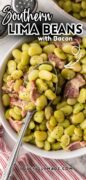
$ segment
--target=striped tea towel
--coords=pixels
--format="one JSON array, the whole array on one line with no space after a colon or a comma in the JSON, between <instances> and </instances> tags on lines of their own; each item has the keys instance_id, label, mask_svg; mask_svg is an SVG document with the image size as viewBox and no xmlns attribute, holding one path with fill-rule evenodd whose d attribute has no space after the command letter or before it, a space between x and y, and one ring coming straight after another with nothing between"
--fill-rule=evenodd
<instances>
[{"instance_id":1,"label":"striped tea towel","mask_svg":"<svg viewBox=\"0 0 86 180\"><path fill-rule=\"evenodd\" d=\"M16 164L13 171L11 178L11 180L86 180L86 177L85 177L76 171L70 166L67 164L62 160L53 160L45 158L40 157L30 153L26 154L25 154L17 160ZM3 138L3 128L4 127L0 126L0 179L6 167L9 158L11 154L11 153Z\"/></svg>"}]
</instances>

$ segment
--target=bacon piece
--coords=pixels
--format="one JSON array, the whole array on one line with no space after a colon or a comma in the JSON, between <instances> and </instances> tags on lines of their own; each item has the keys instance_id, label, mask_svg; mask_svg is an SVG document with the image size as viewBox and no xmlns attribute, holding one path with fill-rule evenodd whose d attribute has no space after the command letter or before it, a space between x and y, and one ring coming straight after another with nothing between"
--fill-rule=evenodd
<instances>
[{"instance_id":1,"label":"bacon piece","mask_svg":"<svg viewBox=\"0 0 86 180\"><path fill-rule=\"evenodd\" d=\"M71 151L76 150L81 148L86 147L86 142L84 141L81 142L79 141L72 143L66 148Z\"/></svg>"},{"instance_id":2,"label":"bacon piece","mask_svg":"<svg viewBox=\"0 0 86 180\"><path fill-rule=\"evenodd\" d=\"M54 41L53 43L56 47L61 48L62 48L62 41Z\"/></svg>"},{"instance_id":3,"label":"bacon piece","mask_svg":"<svg viewBox=\"0 0 86 180\"><path fill-rule=\"evenodd\" d=\"M61 59L57 57L57 56L53 54L50 54L48 55L49 61L53 63L54 62L56 67L60 68L58 69L63 69L64 65L65 65L64 61L61 61Z\"/></svg>"},{"instance_id":4,"label":"bacon piece","mask_svg":"<svg viewBox=\"0 0 86 180\"><path fill-rule=\"evenodd\" d=\"M85 86L85 81L81 75L79 73L76 77L66 83L65 89L64 92L64 97L67 98L75 98L79 96L79 88L83 86L84 84Z\"/></svg>"},{"instance_id":5,"label":"bacon piece","mask_svg":"<svg viewBox=\"0 0 86 180\"><path fill-rule=\"evenodd\" d=\"M23 102L22 101L17 99L17 98L12 97L10 101L10 105L13 106L17 106L21 108L23 108Z\"/></svg>"},{"instance_id":6,"label":"bacon piece","mask_svg":"<svg viewBox=\"0 0 86 180\"><path fill-rule=\"evenodd\" d=\"M82 40L81 37L75 36L72 41L56 41L52 43L58 48L61 48L62 50L62 46L67 43L68 45L68 43L72 45L75 45L76 46L80 44ZM82 0L76 0L74 1L80 2Z\"/></svg>"},{"instance_id":7,"label":"bacon piece","mask_svg":"<svg viewBox=\"0 0 86 180\"><path fill-rule=\"evenodd\" d=\"M25 117L27 113L25 110L22 110L21 114L23 116L21 117Z\"/></svg>"},{"instance_id":8,"label":"bacon piece","mask_svg":"<svg viewBox=\"0 0 86 180\"><path fill-rule=\"evenodd\" d=\"M7 86L10 88L13 88L14 82L14 80L11 80L7 82Z\"/></svg>"},{"instance_id":9,"label":"bacon piece","mask_svg":"<svg viewBox=\"0 0 86 180\"><path fill-rule=\"evenodd\" d=\"M22 117L25 117L26 113L27 113L24 109L25 105L29 104L28 103L28 102L17 99L12 97L10 100L10 105L13 106L17 106L21 108L22 110L21 114L22 112Z\"/></svg>"},{"instance_id":10,"label":"bacon piece","mask_svg":"<svg viewBox=\"0 0 86 180\"><path fill-rule=\"evenodd\" d=\"M21 85L19 90L21 91L25 91L27 89L23 86L22 87Z\"/></svg>"},{"instance_id":11,"label":"bacon piece","mask_svg":"<svg viewBox=\"0 0 86 180\"><path fill-rule=\"evenodd\" d=\"M31 101L35 103L36 103L37 98L40 96L40 95L36 87L36 85L34 81L32 81L31 84L30 97Z\"/></svg>"},{"instance_id":12,"label":"bacon piece","mask_svg":"<svg viewBox=\"0 0 86 180\"><path fill-rule=\"evenodd\" d=\"M19 132L23 124L23 121L16 121L11 118L9 118L9 122L12 128L17 132Z\"/></svg>"},{"instance_id":13,"label":"bacon piece","mask_svg":"<svg viewBox=\"0 0 86 180\"><path fill-rule=\"evenodd\" d=\"M8 81L6 85L2 87L2 90L8 93L11 92L12 94L14 84L14 80L10 80L12 81Z\"/></svg>"},{"instance_id":14,"label":"bacon piece","mask_svg":"<svg viewBox=\"0 0 86 180\"><path fill-rule=\"evenodd\" d=\"M10 100L11 105L13 105L17 106L21 108L25 108L23 107L28 104L26 101L18 100L20 99L11 98L11 102Z\"/></svg>"},{"instance_id":15,"label":"bacon piece","mask_svg":"<svg viewBox=\"0 0 86 180\"><path fill-rule=\"evenodd\" d=\"M81 2L81 0L75 0L76 3Z\"/></svg>"},{"instance_id":16,"label":"bacon piece","mask_svg":"<svg viewBox=\"0 0 86 180\"><path fill-rule=\"evenodd\" d=\"M79 45L82 41L81 37L75 36L77 37L74 37L72 42L70 43L74 46L75 44L75 46Z\"/></svg>"},{"instance_id":17,"label":"bacon piece","mask_svg":"<svg viewBox=\"0 0 86 180\"><path fill-rule=\"evenodd\" d=\"M10 98L11 97L18 98L19 96L19 94L17 92L13 91L11 92L13 93L9 93Z\"/></svg>"}]
</instances>

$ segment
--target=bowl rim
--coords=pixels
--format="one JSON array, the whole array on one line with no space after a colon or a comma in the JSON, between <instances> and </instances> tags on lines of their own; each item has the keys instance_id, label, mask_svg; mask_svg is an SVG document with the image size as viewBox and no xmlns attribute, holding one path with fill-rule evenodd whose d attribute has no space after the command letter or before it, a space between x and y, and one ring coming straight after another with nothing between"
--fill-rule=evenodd
<instances>
[{"instance_id":1,"label":"bowl rim","mask_svg":"<svg viewBox=\"0 0 86 180\"><path fill-rule=\"evenodd\" d=\"M86 22L84 21L79 20L70 14L65 11L65 10L60 7L56 1L57 0L51 0L54 5L55 9L57 9L59 12L60 13L63 15L63 18L67 17L65 18L69 19L70 23L72 22L75 23L79 23L83 25L84 31L86 28ZM64 22L64 19L63 20ZM68 23L69 23L69 22L68 21Z\"/></svg>"},{"instance_id":2,"label":"bowl rim","mask_svg":"<svg viewBox=\"0 0 86 180\"><path fill-rule=\"evenodd\" d=\"M76 150L72 151L66 151L62 150L54 151L47 151L40 149L33 145L25 143L24 144L23 142L22 147L25 151L29 153L29 152L42 157L53 159L66 159L78 157L82 155L85 155L86 153L86 147ZM28 40L25 37L21 39L16 42L9 50L3 58L0 64L0 87L1 85L2 77L8 60L9 56L10 56L13 49L21 46L23 44L21 43L27 42L31 42L33 39L29 37ZM1 86L0 89L0 121L2 124L5 130L8 134L12 140L13 141L16 143L17 139L17 135L11 127L9 123L6 120L4 115L4 111L1 99Z\"/></svg>"}]
</instances>

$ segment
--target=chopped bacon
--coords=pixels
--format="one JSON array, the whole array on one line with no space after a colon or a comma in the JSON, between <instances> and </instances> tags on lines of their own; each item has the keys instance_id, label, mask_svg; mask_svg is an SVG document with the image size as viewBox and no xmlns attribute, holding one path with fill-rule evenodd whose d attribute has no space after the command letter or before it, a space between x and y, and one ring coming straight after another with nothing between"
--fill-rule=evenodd
<instances>
[{"instance_id":1,"label":"chopped bacon","mask_svg":"<svg viewBox=\"0 0 86 180\"><path fill-rule=\"evenodd\" d=\"M27 113L25 110L22 110L21 114L23 116L21 117L25 117Z\"/></svg>"},{"instance_id":2,"label":"chopped bacon","mask_svg":"<svg viewBox=\"0 0 86 180\"><path fill-rule=\"evenodd\" d=\"M18 107L22 108L22 101L17 99L17 98L12 97L10 100L10 105L13 106L18 106Z\"/></svg>"},{"instance_id":3,"label":"chopped bacon","mask_svg":"<svg viewBox=\"0 0 86 180\"><path fill-rule=\"evenodd\" d=\"M23 86L20 86L20 91L25 91L27 89Z\"/></svg>"},{"instance_id":4,"label":"chopped bacon","mask_svg":"<svg viewBox=\"0 0 86 180\"><path fill-rule=\"evenodd\" d=\"M11 92L12 94L14 84L14 80L10 80L12 81L8 81L7 84L2 87L2 90L6 92L7 93Z\"/></svg>"},{"instance_id":5,"label":"chopped bacon","mask_svg":"<svg viewBox=\"0 0 86 180\"><path fill-rule=\"evenodd\" d=\"M31 101L35 103L36 103L37 98L40 96L40 95L37 89L34 81L32 81L31 84L30 97Z\"/></svg>"},{"instance_id":6,"label":"chopped bacon","mask_svg":"<svg viewBox=\"0 0 86 180\"><path fill-rule=\"evenodd\" d=\"M11 102L10 100L11 105L14 105L19 107L23 109L25 106L26 104L27 106L27 102L26 101L18 100L20 99L11 98Z\"/></svg>"},{"instance_id":7,"label":"chopped bacon","mask_svg":"<svg viewBox=\"0 0 86 180\"><path fill-rule=\"evenodd\" d=\"M86 147L86 142L84 141L81 142L79 141L72 143L66 148L71 151L76 150L81 148Z\"/></svg>"},{"instance_id":8,"label":"chopped bacon","mask_svg":"<svg viewBox=\"0 0 86 180\"><path fill-rule=\"evenodd\" d=\"M76 3L81 2L81 0L75 0Z\"/></svg>"},{"instance_id":9,"label":"chopped bacon","mask_svg":"<svg viewBox=\"0 0 86 180\"><path fill-rule=\"evenodd\" d=\"M60 68L58 69L63 69L64 65L65 65L64 61L61 61L61 59L57 57L57 56L53 54L50 54L48 55L49 61L53 63L54 62L56 67Z\"/></svg>"},{"instance_id":10,"label":"chopped bacon","mask_svg":"<svg viewBox=\"0 0 86 180\"><path fill-rule=\"evenodd\" d=\"M79 96L79 88L85 85L85 81L81 75L79 73L76 77L66 83L66 84L64 92L64 97L67 98L75 98Z\"/></svg>"},{"instance_id":11,"label":"chopped bacon","mask_svg":"<svg viewBox=\"0 0 86 180\"><path fill-rule=\"evenodd\" d=\"M81 37L76 36L72 39L74 40L68 41L63 41L65 42L61 41L56 41L52 43L58 48L61 48L62 50L62 46L66 44L67 43L68 45L68 43L72 45L75 45L76 46L80 44L82 40ZM74 1L80 2L82 0L76 0Z\"/></svg>"},{"instance_id":12,"label":"chopped bacon","mask_svg":"<svg viewBox=\"0 0 86 180\"><path fill-rule=\"evenodd\" d=\"M17 132L19 132L23 124L23 121L16 121L11 118L9 118L9 122L12 128Z\"/></svg>"},{"instance_id":13,"label":"chopped bacon","mask_svg":"<svg viewBox=\"0 0 86 180\"><path fill-rule=\"evenodd\" d=\"M19 96L19 94L17 92L13 91L10 93L9 94L10 97L18 98Z\"/></svg>"},{"instance_id":14,"label":"chopped bacon","mask_svg":"<svg viewBox=\"0 0 86 180\"><path fill-rule=\"evenodd\" d=\"M16 98L13 98L13 96L10 100L10 105L13 106L17 106L21 108L22 110L21 114L22 112L22 117L25 117L26 113L27 113L24 109L25 105L27 105L27 102L20 100Z\"/></svg>"},{"instance_id":15,"label":"chopped bacon","mask_svg":"<svg viewBox=\"0 0 86 180\"><path fill-rule=\"evenodd\" d=\"M13 87L14 83L14 80L11 80L7 82L7 86L10 87L14 88Z\"/></svg>"},{"instance_id":16,"label":"chopped bacon","mask_svg":"<svg viewBox=\"0 0 86 180\"><path fill-rule=\"evenodd\" d=\"M74 37L72 42L70 43L74 46L75 45L76 46L80 44L82 40L81 37L76 37L78 36Z\"/></svg>"},{"instance_id":17,"label":"chopped bacon","mask_svg":"<svg viewBox=\"0 0 86 180\"><path fill-rule=\"evenodd\" d=\"M62 46L62 41L54 41L53 43L56 47L61 48Z\"/></svg>"}]
</instances>

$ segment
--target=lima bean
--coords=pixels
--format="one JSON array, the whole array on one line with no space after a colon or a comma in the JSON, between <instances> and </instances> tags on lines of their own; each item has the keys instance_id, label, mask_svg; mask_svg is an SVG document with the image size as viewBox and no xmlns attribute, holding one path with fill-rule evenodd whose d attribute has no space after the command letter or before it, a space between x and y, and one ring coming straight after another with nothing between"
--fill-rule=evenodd
<instances>
[{"instance_id":1,"label":"lima bean","mask_svg":"<svg viewBox=\"0 0 86 180\"><path fill-rule=\"evenodd\" d=\"M53 143L52 146L52 150L56 150L54 151L59 150L61 149L61 147L60 142L56 142L58 143Z\"/></svg>"},{"instance_id":2,"label":"lima bean","mask_svg":"<svg viewBox=\"0 0 86 180\"><path fill-rule=\"evenodd\" d=\"M43 64L39 66L39 70L41 70L52 71L53 67L52 69L52 65L48 64Z\"/></svg>"},{"instance_id":3,"label":"lima bean","mask_svg":"<svg viewBox=\"0 0 86 180\"><path fill-rule=\"evenodd\" d=\"M83 110L84 109L84 105L80 103L78 103L74 105L73 113L76 114Z\"/></svg>"},{"instance_id":4,"label":"lima bean","mask_svg":"<svg viewBox=\"0 0 86 180\"><path fill-rule=\"evenodd\" d=\"M78 113L73 115L72 115L71 119L73 124L78 124L83 122L84 118L84 114L81 112Z\"/></svg>"},{"instance_id":5,"label":"lima bean","mask_svg":"<svg viewBox=\"0 0 86 180\"><path fill-rule=\"evenodd\" d=\"M29 81L33 81L36 80L39 76L39 70L33 70L29 73L28 77Z\"/></svg>"},{"instance_id":6,"label":"lima bean","mask_svg":"<svg viewBox=\"0 0 86 180\"><path fill-rule=\"evenodd\" d=\"M10 98L8 94L3 94L2 98L3 104L5 107L10 105Z\"/></svg>"},{"instance_id":7,"label":"lima bean","mask_svg":"<svg viewBox=\"0 0 86 180\"><path fill-rule=\"evenodd\" d=\"M85 103L86 99L86 89L84 88L83 87L80 91L78 99L78 102L82 104L83 103Z\"/></svg>"},{"instance_id":8,"label":"lima bean","mask_svg":"<svg viewBox=\"0 0 86 180\"><path fill-rule=\"evenodd\" d=\"M39 78L44 80L51 81L52 79L52 73L48 72L50 71L45 70L41 70L40 72L39 70Z\"/></svg>"},{"instance_id":9,"label":"lima bean","mask_svg":"<svg viewBox=\"0 0 86 180\"><path fill-rule=\"evenodd\" d=\"M44 147L44 142L42 141L35 140L35 144L36 142L37 147L42 148Z\"/></svg>"},{"instance_id":10,"label":"lima bean","mask_svg":"<svg viewBox=\"0 0 86 180\"><path fill-rule=\"evenodd\" d=\"M70 136L72 136L72 135L74 132L75 126L73 125L71 125L65 129L64 132L66 134Z\"/></svg>"},{"instance_id":11,"label":"lima bean","mask_svg":"<svg viewBox=\"0 0 86 180\"><path fill-rule=\"evenodd\" d=\"M39 111L35 113L34 116L34 121L38 123L41 123L43 121L44 117L44 111Z\"/></svg>"},{"instance_id":12,"label":"lima bean","mask_svg":"<svg viewBox=\"0 0 86 180\"><path fill-rule=\"evenodd\" d=\"M39 141L43 141L47 139L47 133L44 131L35 131L34 134L36 140Z\"/></svg>"},{"instance_id":13,"label":"lima bean","mask_svg":"<svg viewBox=\"0 0 86 180\"><path fill-rule=\"evenodd\" d=\"M48 121L53 113L53 111L52 107L48 106L45 108L45 116Z\"/></svg>"},{"instance_id":14,"label":"lima bean","mask_svg":"<svg viewBox=\"0 0 86 180\"><path fill-rule=\"evenodd\" d=\"M15 48L12 52L13 57L16 59L21 60L21 58L22 52L20 50L16 49Z\"/></svg>"},{"instance_id":15,"label":"lima bean","mask_svg":"<svg viewBox=\"0 0 86 180\"><path fill-rule=\"evenodd\" d=\"M64 52L59 48L55 48L54 51L55 55L59 58L63 60L67 59L66 58L66 56Z\"/></svg>"},{"instance_id":16,"label":"lima bean","mask_svg":"<svg viewBox=\"0 0 86 180\"><path fill-rule=\"evenodd\" d=\"M51 133L51 137L58 140L62 137L63 133L63 127L59 126L56 126Z\"/></svg>"},{"instance_id":17,"label":"lima bean","mask_svg":"<svg viewBox=\"0 0 86 180\"><path fill-rule=\"evenodd\" d=\"M64 115L67 116L71 114L73 110L72 106L68 105L66 105L59 110L63 111Z\"/></svg>"},{"instance_id":18,"label":"lima bean","mask_svg":"<svg viewBox=\"0 0 86 180\"><path fill-rule=\"evenodd\" d=\"M19 79L23 76L23 72L20 70L15 70L15 71L11 73L13 74L11 74L13 79L15 80Z\"/></svg>"},{"instance_id":19,"label":"lima bean","mask_svg":"<svg viewBox=\"0 0 86 180\"><path fill-rule=\"evenodd\" d=\"M84 129L82 130L86 129L86 120L84 120L80 125L81 129Z\"/></svg>"},{"instance_id":20,"label":"lima bean","mask_svg":"<svg viewBox=\"0 0 86 180\"><path fill-rule=\"evenodd\" d=\"M50 100L54 100L56 97L55 93L52 93L54 92L50 89L49 89L45 91L45 96Z\"/></svg>"},{"instance_id":21,"label":"lima bean","mask_svg":"<svg viewBox=\"0 0 86 180\"><path fill-rule=\"evenodd\" d=\"M36 103L36 106L40 109L42 110L46 105L47 107L47 99L45 95L41 95L38 99L37 97Z\"/></svg>"},{"instance_id":22,"label":"lima bean","mask_svg":"<svg viewBox=\"0 0 86 180\"><path fill-rule=\"evenodd\" d=\"M43 52L47 54L53 53L55 48L56 47L52 44L48 44L50 45L46 45L43 49Z\"/></svg>"},{"instance_id":23,"label":"lima bean","mask_svg":"<svg viewBox=\"0 0 86 180\"><path fill-rule=\"evenodd\" d=\"M45 141L44 145L44 149L47 151L49 151L51 148L50 143L47 141Z\"/></svg>"},{"instance_id":24,"label":"lima bean","mask_svg":"<svg viewBox=\"0 0 86 180\"><path fill-rule=\"evenodd\" d=\"M57 122L63 122L64 120L64 115L63 111L59 110L58 110L54 112L54 117L56 118Z\"/></svg>"},{"instance_id":25,"label":"lima bean","mask_svg":"<svg viewBox=\"0 0 86 180\"><path fill-rule=\"evenodd\" d=\"M8 70L9 74L10 74L14 73L12 72L16 70L16 62L14 60L10 60L8 63Z\"/></svg>"},{"instance_id":26,"label":"lima bean","mask_svg":"<svg viewBox=\"0 0 86 180\"><path fill-rule=\"evenodd\" d=\"M31 56L40 55L42 52L42 48L36 43L34 44L29 48L28 52L29 56Z\"/></svg>"},{"instance_id":27,"label":"lima bean","mask_svg":"<svg viewBox=\"0 0 86 180\"><path fill-rule=\"evenodd\" d=\"M41 56L35 55L36 56L32 56L30 59L30 64L33 66L37 65L41 63L43 63L43 58Z\"/></svg>"}]
</instances>

